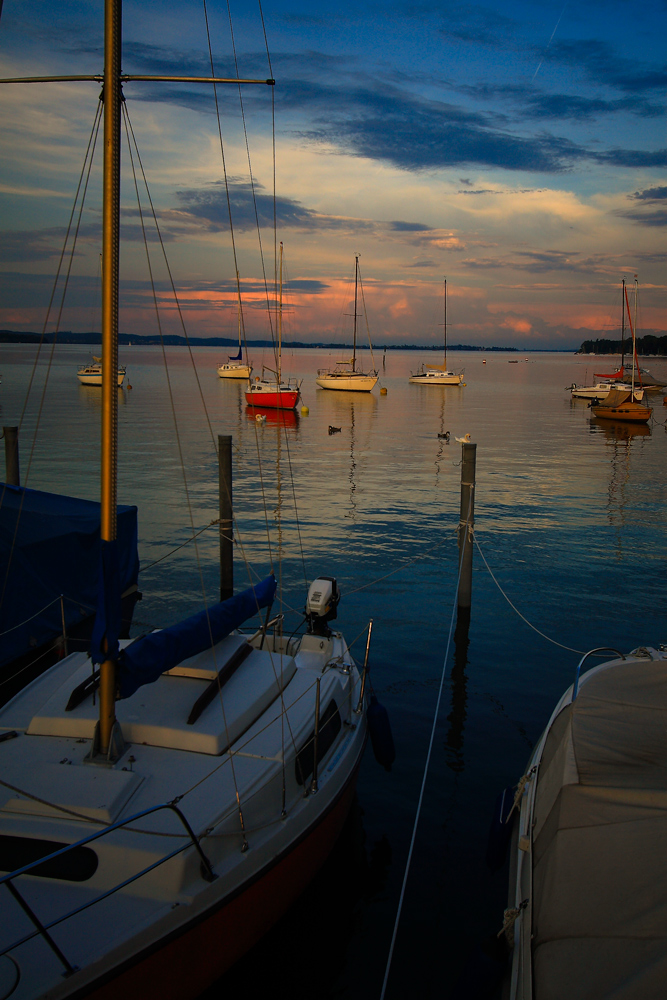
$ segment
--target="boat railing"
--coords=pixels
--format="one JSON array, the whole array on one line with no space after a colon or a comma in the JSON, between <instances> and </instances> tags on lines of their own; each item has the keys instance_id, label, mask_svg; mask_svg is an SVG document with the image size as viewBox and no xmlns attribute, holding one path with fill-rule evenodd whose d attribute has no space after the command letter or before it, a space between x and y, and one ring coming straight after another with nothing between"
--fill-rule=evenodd
<instances>
[{"instance_id":1,"label":"boat railing","mask_svg":"<svg viewBox=\"0 0 667 1000\"><path fill-rule=\"evenodd\" d=\"M618 657L624 660L626 659L625 655L613 647L598 647L587 652L582 658L577 666L571 701L573 703L576 699L578 692L581 670L584 663L588 657L592 655L611 652L616 653Z\"/></svg>"},{"instance_id":2,"label":"boat railing","mask_svg":"<svg viewBox=\"0 0 667 1000\"><path fill-rule=\"evenodd\" d=\"M64 976L68 976L77 971L77 967L70 962L49 933L51 929L109 897L193 846L199 856L201 877L210 883L217 878L197 836L183 813L173 801L151 807L110 825L99 831L0 877L0 885L5 884L17 903L32 923L36 930L24 935L0 951L0 957L40 935L65 968ZM51 861L101 838L138 820L164 810L169 810L177 816L184 828L183 836L187 836L187 842L118 884L65 914L43 923L19 891L13 881L22 875L30 875L32 870Z\"/></svg>"}]
</instances>

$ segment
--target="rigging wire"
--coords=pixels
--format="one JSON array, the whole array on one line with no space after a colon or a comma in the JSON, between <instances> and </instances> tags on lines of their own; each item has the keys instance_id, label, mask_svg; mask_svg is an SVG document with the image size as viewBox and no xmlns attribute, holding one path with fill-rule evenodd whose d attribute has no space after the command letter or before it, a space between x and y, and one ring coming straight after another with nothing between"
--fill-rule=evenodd
<instances>
[{"instance_id":1,"label":"rigging wire","mask_svg":"<svg viewBox=\"0 0 667 1000\"><path fill-rule=\"evenodd\" d=\"M132 174L134 183L148 269L164 365L167 388L173 421L178 454L195 552L195 557L209 633L211 647L218 677L217 662L208 602L199 547L197 543L192 505L184 459L181 438L169 370L155 285L154 281L147 236L144 224L144 216L140 198L132 147L128 125L128 115L123 103L123 119L126 131ZM247 844L244 819L234 764L230 754L230 764L244 846L247 850ZM229 746L229 732L224 704L218 683L218 689L227 741Z\"/></svg>"},{"instance_id":2,"label":"rigging wire","mask_svg":"<svg viewBox=\"0 0 667 1000\"><path fill-rule=\"evenodd\" d=\"M19 432L22 427L42 348L65 257L67 245L72 229L72 225L78 202L79 210L73 235L54 333L41 395L27 464L23 479L24 484L7 562L0 600L0 609L3 605L18 534L25 496L25 487L28 483L43 413L44 405L67 291L87 192L102 115L102 104L99 100L97 107L82 166L55 277L38 347L32 369L19 423ZM3 504L7 484L3 484L3 489L0 498L0 508Z\"/></svg>"},{"instance_id":3,"label":"rigging wire","mask_svg":"<svg viewBox=\"0 0 667 1000\"><path fill-rule=\"evenodd\" d=\"M504 591L493 573L482 551L477 538L476 531L473 534L475 544L487 570L502 595L515 612L529 627L543 638L561 648L583 655L584 651L578 650L558 642L552 639L529 622L527 618L521 613Z\"/></svg>"},{"instance_id":4,"label":"rigging wire","mask_svg":"<svg viewBox=\"0 0 667 1000\"><path fill-rule=\"evenodd\" d=\"M469 525L474 493L471 492L466 520L468 528L463 534L464 541L459 562L459 568L453 600L449 627L438 694L434 711L430 737L414 822L391 940L380 997L380 1000L384 1000L390 972L397 935L410 869L421 811L438 719L454 626L458 595L464 561L466 545L471 544L469 537Z\"/></svg>"}]
</instances>

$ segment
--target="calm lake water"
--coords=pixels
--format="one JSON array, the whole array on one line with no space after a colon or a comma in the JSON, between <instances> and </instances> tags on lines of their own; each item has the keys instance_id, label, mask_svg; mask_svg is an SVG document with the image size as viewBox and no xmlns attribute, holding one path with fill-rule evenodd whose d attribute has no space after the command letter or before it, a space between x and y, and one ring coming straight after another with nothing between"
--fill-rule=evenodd
<instances>
[{"instance_id":1,"label":"calm lake water","mask_svg":"<svg viewBox=\"0 0 667 1000\"><path fill-rule=\"evenodd\" d=\"M280 559L283 606L295 626L309 580L320 574L337 577L343 593L337 624L362 660L365 627L374 619L371 666L374 689L390 713L398 757L391 773L384 772L368 747L358 782L358 804L335 854L305 897L249 957L205 996L210 1000L238 991L249 997L279 993L300 1000L379 997L416 808L452 613L456 583L461 449L453 438L468 433L477 445L476 538L497 581L522 615L560 648L530 628L507 603L475 550L472 612L468 637L450 647L445 690L387 997L446 997L476 941L501 927L507 875L490 875L484 863L488 826L496 793L516 781L557 699L572 681L579 653L603 644L625 649L667 642L666 562L667 548L667 411L661 394L652 397L655 420L646 428L592 422L585 401L572 401L564 387L616 366L593 358L561 354L505 355L452 353L449 364L466 369L465 388L409 385L407 375L427 354L388 351L381 379L388 396L328 392L315 387L314 374L329 359L326 352L295 351L283 357L286 373L301 378L309 416L295 415L282 429L270 415L262 427L246 412L242 384L220 380L214 371L225 350L193 349L209 427L187 349L169 349L169 377L189 490L185 494L167 380L159 348L122 348L132 390L119 391L120 458L119 501L138 505L142 600L135 612L136 629L166 625L202 607L201 579L192 543L153 567L149 566L218 516L216 434L233 435L237 587L247 586L246 560L261 575ZM46 365L39 366L20 437L22 481L31 487L98 499L100 390L78 386L75 370L90 354L68 345L55 351L36 440L34 436ZM2 345L1 423L19 423L35 351L30 346ZM198 555L208 599L215 599L218 586L216 527L198 536ZM657 377L667 377L667 360L646 362ZM263 359L259 350L251 356L257 372ZM450 443L437 437L449 429Z\"/></svg>"}]
</instances>

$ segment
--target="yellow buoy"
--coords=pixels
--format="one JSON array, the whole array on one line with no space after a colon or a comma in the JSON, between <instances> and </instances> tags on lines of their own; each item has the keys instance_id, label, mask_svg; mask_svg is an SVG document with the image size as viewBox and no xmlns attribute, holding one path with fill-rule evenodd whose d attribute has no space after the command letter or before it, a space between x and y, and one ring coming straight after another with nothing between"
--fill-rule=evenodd
<instances>
[{"instance_id":1,"label":"yellow buoy","mask_svg":"<svg viewBox=\"0 0 667 1000\"><path fill-rule=\"evenodd\" d=\"M387 389L386 387L382 387L380 390L380 394L383 395L387 395Z\"/></svg>"},{"instance_id":2,"label":"yellow buoy","mask_svg":"<svg viewBox=\"0 0 667 1000\"><path fill-rule=\"evenodd\" d=\"M308 406L304 405L301 408L300 413L305 416L309 414L309 410Z\"/></svg>"}]
</instances>

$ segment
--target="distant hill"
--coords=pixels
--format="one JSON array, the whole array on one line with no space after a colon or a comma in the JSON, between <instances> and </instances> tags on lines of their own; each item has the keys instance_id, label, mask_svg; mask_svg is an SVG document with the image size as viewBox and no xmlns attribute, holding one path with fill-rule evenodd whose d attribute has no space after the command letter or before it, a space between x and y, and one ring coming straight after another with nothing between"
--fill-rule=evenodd
<instances>
[{"instance_id":1,"label":"distant hill","mask_svg":"<svg viewBox=\"0 0 667 1000\"><path fill-rule=\"evenodd\" d=\"M221 338L186 337L177 335L165 335L161 341L160 336L145 336L120 333L118 338L119 346L159 346L162 342L168 346L195 346L235 348L239 342L235 339ZM60 331L57 336L57 342L61 344L87 346L101 346L101 334L97 332L81 333L73 333L69 331ZM19 343L32 344L41 342L41 335L37 333L0 330L0 343ZM283 341L284 347L301 349L324 348L336 350L352 350L352 344L330 343L325 342L311 343L295 341ZM442 351L442 345L396 344L375 345L374 350L378 352L385 350L424 350ZM458 344L447 346L449 351L518 352L519 348L509 347L482 347L475 345ZM249 347L274 347L273 342L268 340L252 340L247 341ZM43 342L50 344L54 342L54 333L46 333Z\"/></svg>"},{"instance_id":2,"label":"distant hill","mask_svg":"<svg viewBox=\"0 0 667 1000\"><path fill-rule=\"evenodd\" d=\"M621 340L598 339L583 341L578 353L583 354L596 354L600 355L615 354L621 354L622 348ZM637 338L636 343L637 354L642 356L651 355L667 355L667 336L644 335L646 336ZM626 354L631 354L631 341L626 338L625 343Z\"/></svg>"}]
</instances>

